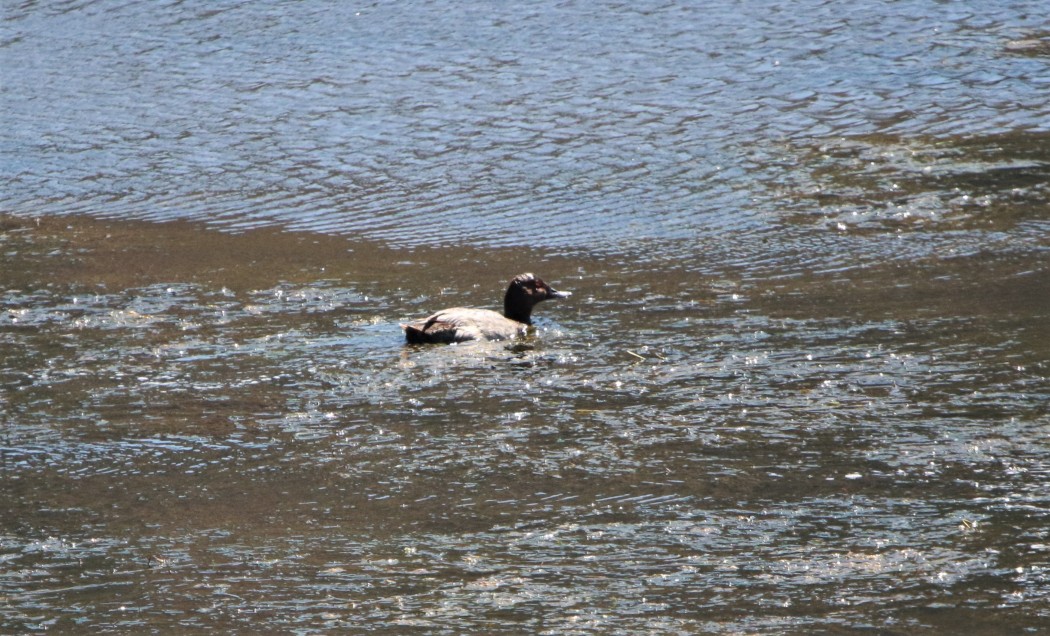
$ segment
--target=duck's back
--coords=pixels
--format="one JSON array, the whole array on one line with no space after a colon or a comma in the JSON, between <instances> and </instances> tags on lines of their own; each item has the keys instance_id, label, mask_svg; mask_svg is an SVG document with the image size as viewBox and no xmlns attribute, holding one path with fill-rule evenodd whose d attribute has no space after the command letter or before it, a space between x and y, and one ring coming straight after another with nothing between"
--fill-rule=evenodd
<instances>
[{"instance_id":1,"label":"duck's back","mask_svg":"<svg viewBox=\"0 0 1050 636\"><path fill-rule=\"evenodd\" d=\"M526 324L510 319L497 312L489 310L458 307L438 312L423 320L404 325L406 337L409 342L420 343L436 342L451 343L475 340L500 340L513 338L524 334L528 328Z\"/></svg>"}]
</instances>

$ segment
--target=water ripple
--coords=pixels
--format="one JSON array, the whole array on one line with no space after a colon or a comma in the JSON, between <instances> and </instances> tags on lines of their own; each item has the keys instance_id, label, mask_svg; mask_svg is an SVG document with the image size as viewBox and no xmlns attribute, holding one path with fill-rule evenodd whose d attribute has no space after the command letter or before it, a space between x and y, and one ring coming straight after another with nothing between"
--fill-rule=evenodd
<instances>
[{"instance_id":1,"label":"water ripple","mask_svg":"<svg viewBox=\"0 0 1050 636\"><path fill-rule=\"evenodd\" d=\"M0 630L428 631L602 633L1039 630L1048 617L1047 351L1048 125L1044 6L1034 1L967 4L823 2L596 3L359 5L320 3L92 2L3 6L0 166L0 564ZM542 307L528 341L454 347L405 347L398 323L448 305L497 305L508 276L529 269L575 291L571 301Z\"/></svg>"},{"instance_id":2,"label":"water ripple","mask_svg":"<svg viewBox=\"0 0 1050 636\"><path fill-rule=\"evenodd\" d=\"M301 230L375 237L399 245L449 244L546 246L577 249L629 243L640 234L651 239L715 240L734 230L735 219L775 205L776 189L762 186L762 168L737 172L741 147L774 151L770 144L872 134L950 136L1043 130L1048 112L1029 81L1035 71L1029 58L991 55L1001 35L1029 27L1018 8L990 7L980 15L901 10L892 17L854 6L848 21L819 1L796 13L752 5L695 9L653 5L642 10L586 11L551 6L521 15L507 8L459 24L453 7L419 7L409 12L304 6L284 14L246 7L199 11L177 5L96 3L49 11L10 11L5 57L37 61L6 84L4 106L10 132L5 206L20 213L90 213L107 217L158 220L192 217L239 230L277 223ZM44 99L57 106L42 120L32 105ZM79 59L77 77L66 76L70 55Z\"/></svg>"}]
</instances>

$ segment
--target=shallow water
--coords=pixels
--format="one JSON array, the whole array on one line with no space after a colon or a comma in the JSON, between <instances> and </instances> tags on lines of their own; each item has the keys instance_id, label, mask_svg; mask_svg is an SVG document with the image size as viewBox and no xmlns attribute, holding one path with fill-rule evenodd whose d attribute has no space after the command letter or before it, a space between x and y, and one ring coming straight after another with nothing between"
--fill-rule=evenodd
<instances>
[{"instance_id":1,"label":"shallow water","mask_svg":"<svg viewBox=\"0 0 1050 636\"><path fill-rule=\"evenodd\" d=\"M557 284L575 289L573 300L541 307L536 335L520 345L405 347L396 322L442 303L484 304L501 290L470 252L420 249L378 276L367 273L397 252L360 248L368 258L335 258L346 242L263 231L228 237L202 228L45 219L41 224L12 221L5 227L4 362L4 624L10 629L98 627L117 631L186 628L313 630L335 628L442 631L742 631L981 628L989 632L1040 626L1047 618L1048 329L1048 278L1008 263L875 268L782 281L724 280L698 293L694 272L670 268L658 279L601 261L551 258ZM436 264L489 282L488 289L446 289L415 274ZM258 268L242 255L266 252L278 258ZM202 242L212 246L208 258L193 259ZM152 264L162 273L126 274Z\"/></svg>"},{"instance_id":2,"label":"shallow water","mask_svg":"<svg viewBox=\"0 0 1050 636\"><path fill-rule=\"evenodd\" d=\"M666 4L409 5L97 2L6 5L0 43L3 186L0 190L0 631L506 633L1011 633L1044 631L1050 622L1050 272L1050 114L1046 19L1039 3L986 3L978 12L957 3L706 3L702 9ZM447 305L496 306L508 278L531 270L575 295L539 307L535 333L524 342L444 347L404 346L398 323Z\"/></svg>"}]
</instances>

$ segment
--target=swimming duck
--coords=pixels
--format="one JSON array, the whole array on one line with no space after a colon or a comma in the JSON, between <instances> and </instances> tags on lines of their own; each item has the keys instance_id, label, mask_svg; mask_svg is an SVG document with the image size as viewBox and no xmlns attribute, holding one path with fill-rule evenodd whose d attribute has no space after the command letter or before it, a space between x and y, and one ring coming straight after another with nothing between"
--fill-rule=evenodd
<instances>
[{"instance_id":1,"label":"swimming duck","mask_svg":"<svg viewBox=\"0 0 1050 636\"><path fill-rule=\"evenodd\" d=\"M572 293L557 291L531 273L515 276L510 282L504 298L504 314L489 310L459 307L443 310L421 320L402 325L408 343L452 343L476 340L501 340L523 336L531 322L531 311L536 304L548 299L569 297Z\"/></svg>"}]
</instances>

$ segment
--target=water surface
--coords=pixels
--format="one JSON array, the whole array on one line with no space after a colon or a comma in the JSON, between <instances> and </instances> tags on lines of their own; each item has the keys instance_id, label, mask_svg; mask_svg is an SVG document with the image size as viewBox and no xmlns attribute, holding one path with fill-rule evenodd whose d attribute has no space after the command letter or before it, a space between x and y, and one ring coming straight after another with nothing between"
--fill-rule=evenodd
<instances>
[{"instance_id":1,"label":"water surface","mask_svg":"<svg viewBox=\"0 0 1050 636\"><path fill-rule=\"evenodd\" d=\"M94 2L5 4L0 41L0 446L0 628L5 631L503 633L1038 633L1050 623L1050 447L1050 260L1050 104L1045 12L1038 2L947 3L611 3L569 4L147 3ZM448 305L497 306L508 278L530 270L575 295L539 307L534 334L523 342L441 347L404 346L398 323Z\"/></svg>"}]
</instances>

